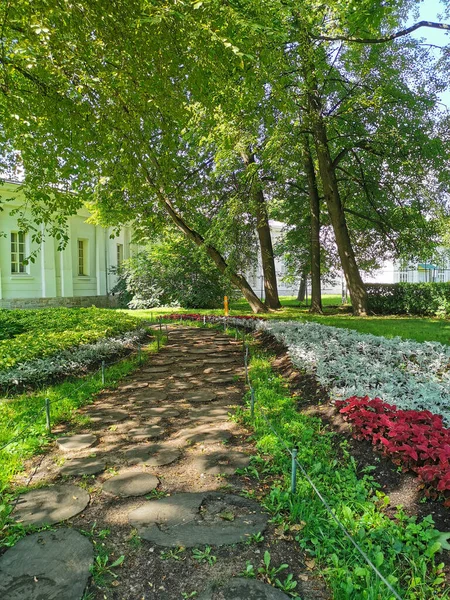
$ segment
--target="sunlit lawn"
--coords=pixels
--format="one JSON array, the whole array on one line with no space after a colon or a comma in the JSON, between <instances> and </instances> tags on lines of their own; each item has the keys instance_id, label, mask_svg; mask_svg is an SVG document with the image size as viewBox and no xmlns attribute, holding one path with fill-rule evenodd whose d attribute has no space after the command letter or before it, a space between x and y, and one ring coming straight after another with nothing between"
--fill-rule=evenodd
<instances>
[{"instance_id":1,"label":"sunlit lawn","mask_svg":"<svg viewBox=\"0 0 450 600\"><path fill-rule=\"evenodd\" d=\"M422 342L427 341L436 341L446 344L450 344L450 320L444 319L403 316L384 316L356 317L352 316L350 306L341 306L341 296L323 296L324 315L314 316L309 314L309 308L292 297L281 298L283 309L263 315L268 319L291 320L307 320L314 321L327 325L352 329L365 333L384 336L390 338L397 336ZM130 311L135 315L147 319L151 317L156 318L167 313L193 313L223 315L223 310L183 309L162 307L149 310ZM242 300L233 303L230 312L230 316L253 314L246 301Z\"/></svg>"}]
</instances>

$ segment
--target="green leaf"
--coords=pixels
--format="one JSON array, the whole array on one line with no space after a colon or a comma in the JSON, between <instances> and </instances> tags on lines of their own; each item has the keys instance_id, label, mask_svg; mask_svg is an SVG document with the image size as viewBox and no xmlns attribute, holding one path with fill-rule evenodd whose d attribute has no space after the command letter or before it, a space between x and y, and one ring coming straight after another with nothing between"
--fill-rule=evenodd
<instances>
[{"instance_id":1,"label":"green leaf","mask_svg":"<svg viewBox=\"0 0 450 600\"><path fill-rule=\"evenodd\" d=\"M114 568L119 566L124 562L125 556L123 555L122 554L119 558L110 565L110 568Z\"/></svg>"}]
</instances>

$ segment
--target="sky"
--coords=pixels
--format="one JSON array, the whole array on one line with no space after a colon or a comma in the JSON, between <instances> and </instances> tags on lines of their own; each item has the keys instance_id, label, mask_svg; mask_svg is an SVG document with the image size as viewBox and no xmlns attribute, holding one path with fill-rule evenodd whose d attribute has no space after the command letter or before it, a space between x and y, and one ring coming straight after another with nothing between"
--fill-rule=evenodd
<instances>
[{"instance_id":1,"label":"sky","mask_svg":"<svg viewBox=\"0 0 450 600\"><path fill-rule=\"evenodd\" d=\"M444 12L445 4L450 4L450 0L445 3L438 0L424 0L420 7L420 16L418 20L425 20L437 22L444 22L448 23L450 20L449 18L439 18L438 14ZM417 39L425 39L427 43L440 46L444 46L450 43L450 35L444 31L428 28L421 28L410 34ZM450 90L445 92L441 96L442 101L450 110ZM408 25L412 25L416 22L416 18L411 18ZM438 58L440 54L439 49L435 51L436 58Z\"/></svg>"}]
</instances>

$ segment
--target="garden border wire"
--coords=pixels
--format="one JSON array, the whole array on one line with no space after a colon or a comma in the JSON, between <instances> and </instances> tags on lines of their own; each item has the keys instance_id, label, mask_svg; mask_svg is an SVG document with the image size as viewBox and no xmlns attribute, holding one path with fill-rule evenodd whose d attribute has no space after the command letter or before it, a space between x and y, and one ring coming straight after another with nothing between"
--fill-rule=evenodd
<instances>
[{"instance_id":1,"label":"garden border wire","mask_svg":"<svg viewBox=\"0 0 450 600\"><path fill-rule=\"evenodd\" d=\"M250 411L253 418L256 405L260 414L272 432L285 449L291 458L293 467L292 471L291 488L295 489L295 467L299 468L305 478L308 482L328 513L338 526L343 533L357 550L369 566L395 597L398 600L402 600L401 597L373 563L368 556L347 530L338 518L329 504L318 489L297 457L297 450L290 448L285 440L280 436L267 417L263 410L259 407L257 402L256 391L251 384L249 374L246 377L246 384L249 388L251 396L251 404ZM247 358L246 363L250 356L249 345L245 344L244 356Z\"/></svg>"}]
</instances>

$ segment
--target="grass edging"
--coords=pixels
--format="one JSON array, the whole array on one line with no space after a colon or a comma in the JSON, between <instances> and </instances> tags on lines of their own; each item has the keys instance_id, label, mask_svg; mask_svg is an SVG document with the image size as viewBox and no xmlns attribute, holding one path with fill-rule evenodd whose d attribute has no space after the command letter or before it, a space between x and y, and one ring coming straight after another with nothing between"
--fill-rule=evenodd
<instances>
[{"instance_id":1,"label":"grass edging","mask_svg":"<svg viewBox=\"0 0 450 600\"><path fill-rule=\"evenodd\" d=\"M287 382L271 368L271 356L255 346L249 370L256 397L255 419L251 419L249 411L242 411L240 415L244 423L253 430L257 448L265 460L256 460L253 466L259 478L281 476L283 485L276 485L261 499L274 518L298 533L295 538L308 556L319 568L331 589L335 600L390 600L394 598L331 518L307 481L299 476L296 495L292 496L289 491L291 460L281 443L271 431L261 413L262 409L280 436L291 448L298 447L298 458L346 528L404 600L449 599L449 591L444 589L443 564L439 564L437 554L441 549L438 532L429 517L418 523L416 517L409 517L399 508L394 521L383 512L389 500L378 488L368 471L362 478L358 478L355 461L348 452L346 441L341 443L338 456L336 450L336 435L326 429L319 418L297 412L295 398L290 397Z\"/></svg>"}]
</instances>

